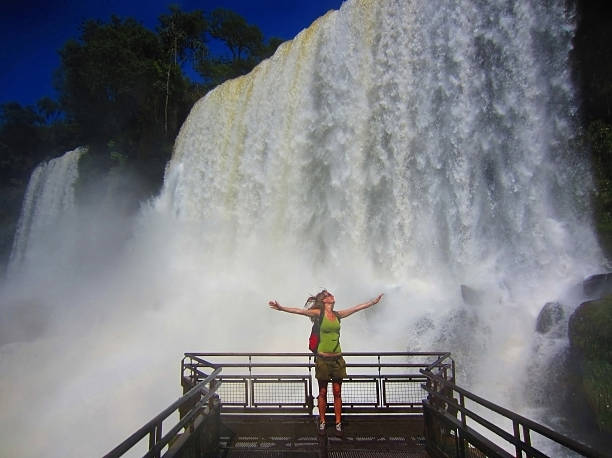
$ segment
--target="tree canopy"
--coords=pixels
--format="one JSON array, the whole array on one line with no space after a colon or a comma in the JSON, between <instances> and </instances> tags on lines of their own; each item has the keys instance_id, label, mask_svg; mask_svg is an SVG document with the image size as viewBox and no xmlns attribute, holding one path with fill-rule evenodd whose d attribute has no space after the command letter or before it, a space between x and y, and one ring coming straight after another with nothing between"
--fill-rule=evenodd
<instances>
[{"instance_id":1,"label":"tree canopy","mask_svg":"<svg viewBox=\"0 0 612 458\"><path fill-rule=\"evenodd\" d=\"M44 96L33 106L23 106L16 102L0 105L0 171L2 194L0 257L7 258L22 198L30 173L39 162L50 159L78 146L88 146L89 151L80 161L80 185L115 168L128 168L146 183L143 192L151 193L161 186L164 168L170 157L174 140L192 105L208 91L228 79L247 73L263 59L271 55L282 40L273 37L266 43L260 29L232 11L219 9L207 14L199 10L186 12L172 5L165 14L160 15L155 30L150 30L134 19L112 16L108 21L86 20L81 24L79 36L67 41L59 52L61 63L53 78L59 100ZM232 57L228 59L223 51L212 55L207 44L212 40L218 40ZM201 76L202 81L194 81L191 77Z\"/></svg>"}]
</instances>

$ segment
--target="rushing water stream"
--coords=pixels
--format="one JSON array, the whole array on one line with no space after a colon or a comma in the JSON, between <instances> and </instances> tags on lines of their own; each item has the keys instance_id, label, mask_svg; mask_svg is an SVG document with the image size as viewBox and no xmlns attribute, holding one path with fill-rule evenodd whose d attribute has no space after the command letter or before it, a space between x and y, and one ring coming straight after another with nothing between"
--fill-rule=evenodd
<instances>
[{"instance_id":1,"label":"rushing water stream","mask_svg":"<svg viewBox=\"0 0 612 458\"><path fill-rule=\"evenodd\" d=\"M161 194L141 208L129 238L99 244L100 235L117 223L106 210L102 218L92 209L80 209L80 216L71 220L80 236L53 242L70 248L75 262L57 270L44 253L28 252L26 242L17 242L13 257L24 272L3 287L3 301L45 316L42 333L0 346L1 393L14 417L1 416L0 454L40 455L49 436L72 437L102 428L92 443L75 441L73 456L106 451L178 396L177 365L183 351L305 351L309 325L299 317L275 313L265 307L270 298L295 307L323 286L335 292L339 309L385 293L382 303L343 323L343 348L348 351L395 350L451 350L458 364L460 382L501 404L537 418L527 390L530 374L567 344L563 337L546 346L534 339L536 315L547 301L559 300L570 310L578 304L572 288L586 275L599 271L602 261L589 218L587 198L592 184L588 167L572 144L576 133L576 100L568 62L575 22L562 1L521 2L461 0L397 1L351 0L313 24L248 75L219 86L194 106L178 137ZM461 284L478 291L479 304L467 305L462 301ZM32 411L25 398L37 403L36 421L26 413ZM33 440L16 442L26 429ZM35 208L25 219L39 217Z\"/></svg>"}]
</instances>

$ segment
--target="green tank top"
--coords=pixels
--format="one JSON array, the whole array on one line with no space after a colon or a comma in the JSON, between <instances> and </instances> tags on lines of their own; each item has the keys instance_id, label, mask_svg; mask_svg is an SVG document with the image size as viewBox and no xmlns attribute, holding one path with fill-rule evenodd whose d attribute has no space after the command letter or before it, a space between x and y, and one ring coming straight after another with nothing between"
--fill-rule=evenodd
<instances>
[{"instance_id":1,"label":"green tank top","mask_svg":"<svg viewBox=\"0 0 612 458\"><path fill-rule=\"evenodd\" d=\"M340 322L337 316L333 321L330 320L324 315L323 319L320 326L320 341L318 347L318 353L341 353L341 349L339 341L340 333Z\"/></svg>"}]
</instances>

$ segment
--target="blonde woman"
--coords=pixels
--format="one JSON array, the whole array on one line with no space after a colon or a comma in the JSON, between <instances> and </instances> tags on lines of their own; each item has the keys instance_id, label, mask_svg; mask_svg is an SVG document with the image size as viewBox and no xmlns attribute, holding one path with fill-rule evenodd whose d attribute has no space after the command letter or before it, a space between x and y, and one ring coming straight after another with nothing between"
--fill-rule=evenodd
<instances>
[{"instance_id":1,"label":"blonde woman","mask_svg":"<svg viewBox=\"0 0 612 458\"><path fill-rule=\"evenodd\" d=\"M334 311L335 297L325 289L316 295L309 297L306 303L307 308L296 308L281 306L276 300L268 302L270 307L279 311L306 316L313 320L320 320L320 341L318 345L315 367L315 374L319 387L318 405L319 411L319 434L326 434L325 416L327 401L327 388L330 380L332 383L335 419L335 435L342 436L341 410L342 406L341 395L341 387L342 381L346 376L346 364L343 358L339 340L340 336L340 321L345 318L357 312L368 308L378 303L384 295L378 295L375 299L346 309Z\"/></svg>"}]
</instances>

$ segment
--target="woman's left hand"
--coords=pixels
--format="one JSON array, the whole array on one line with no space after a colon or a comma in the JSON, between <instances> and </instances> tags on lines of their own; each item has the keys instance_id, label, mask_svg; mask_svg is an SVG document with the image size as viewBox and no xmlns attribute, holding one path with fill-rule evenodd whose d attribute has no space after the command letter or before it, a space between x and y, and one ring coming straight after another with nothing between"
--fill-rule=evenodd
<instances>
[{"instance_id":1,"label":"woman's left hand","mask_svg":"<svg viewBox=\"0 0 612 458\"><path fill-rule=\"evenodd\" d=\"M374 305L377 304L381 299L383 297L384 293L379 295L376 298L371 301L373 306Z\"/></svg>"},{"instance_id":2,"label":"woman's left hand","mask_svg":"<svg viewBox=\"0 0 612 458\"><path fill-rule=\"evenodd\" d=\"M281 307L277 300L273 300L275 301L269 301L268 304L270 307L276 310L280 311L281 309Z\"/></svg>"}]
</instances>

